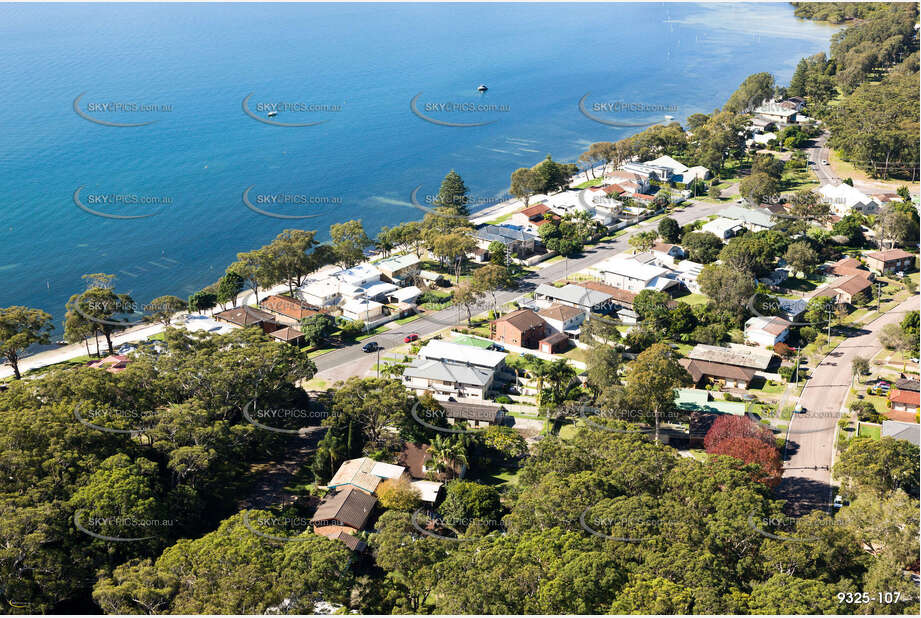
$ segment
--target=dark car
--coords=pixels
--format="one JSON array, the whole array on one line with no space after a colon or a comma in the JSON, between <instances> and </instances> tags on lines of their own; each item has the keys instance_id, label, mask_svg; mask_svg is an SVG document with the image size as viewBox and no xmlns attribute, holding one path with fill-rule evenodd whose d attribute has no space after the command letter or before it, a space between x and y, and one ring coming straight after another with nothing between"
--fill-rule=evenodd
<instances>
[{"instance_id":1,"label":"dark car","mask_svg":"<svg viewBox=\"0 0 921 618\"><path fill-rule=\"evenodd\" d=\"M494 351L504 352L505 348L503 346L493 343L486 347L487 350Z\"/></svg>"},{"instance_id":2,"label":"dark car","mask_svg":"<svg viewBox=\"0 0 921 618\"><path fill-rule=\"evenodd\" d=\"M367 353L377 351L380 347L377 342L372 341L365 344L362 348L363 351Z\"/></svg>"}]
</instances>

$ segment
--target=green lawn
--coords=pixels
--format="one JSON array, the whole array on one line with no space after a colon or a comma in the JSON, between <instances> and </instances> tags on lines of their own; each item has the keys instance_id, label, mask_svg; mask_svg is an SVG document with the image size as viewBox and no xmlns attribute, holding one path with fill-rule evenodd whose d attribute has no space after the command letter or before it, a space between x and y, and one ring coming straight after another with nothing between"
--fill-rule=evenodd
<instances>
[{"instance_id":1,"label":"green lawn","mask_svg":"<svg viewBox=\"0 0 921 618\"><path fill-rule=\"evenodd\" d=\"M859 423L858 430L858 437L869 437L878 440L880 439L881 429L881 425L872 425L865 423Z\"/></svg>"},{"instance_id":2,"label":"green lawn","mask_svg":"<svg viewBox=\"0 0 921 618\"><path fill-rule=\"evenodd\" d=\"M678 301L683 302L692 306L697 305L705 305L710 302L710 298L703 294L696 293L692 293L675 299Z\"/></svg>"},{"instance_id":3,"label":"green lawn","mask_svg":"<svg viewBox=\"0 0 921 618\"><path fill-rule=\"evenodd\" d=\"M749 391L757 391L766 394L782 394L786 388L786 384L782 382L779 383L770 381L760 377L754 379L760 382L760 386L750 386Z\"/></svg>"},{"instance_id":4,"label":"green lawn","mask_svg":"<svg viewBox=\"0 0 921 618\"><path fill-rule=\"evenodd\" d=\"M808 292L816 289L820 282L812 281L812 280L795 277L789 277L782 285L783 288L803 292Z\"/></svg>"},{"instance_id":5,"label":"green lawn","mask_svg":"<svg viewBox=\"0 0 921 618\"><path fill-rule=\"evenodd\" d=\"M381 325L369 332L356 337L355 341L359 342L385 332L389 330L385 325Z\"/></svg>"},{"instance_id":6,"label":"green lawn","mask_svg":"<svg viewBox=\"0 0 921 618\"><path fill-rule=\"evenodd\" d=\"M486 222L486 224L491 225L498 225L507 221L516 213L514 212L510 212L496 218Z\"/></svg>"},{"instance_id":7,"label":"green lawn","mask_svg":"<svg viewBox=\"0 0 921 618\"><path fill-rule=\"evenodd\" d=\"M393 323L401 325L409 323L419 319L424 316L421 314L416 314L396 320Z\"/></svg>"},{"instance_id":8,"label":"green lawn","mask_svg":"<svg viewBox=\"0 0 921 618\"><path fill-rule=\"evenodd\" d=\"M466 345L484 349L493 344L492 342L465 335L462 335L455 338L452 342L462 345Z\"/></svg>"}]
</instances>

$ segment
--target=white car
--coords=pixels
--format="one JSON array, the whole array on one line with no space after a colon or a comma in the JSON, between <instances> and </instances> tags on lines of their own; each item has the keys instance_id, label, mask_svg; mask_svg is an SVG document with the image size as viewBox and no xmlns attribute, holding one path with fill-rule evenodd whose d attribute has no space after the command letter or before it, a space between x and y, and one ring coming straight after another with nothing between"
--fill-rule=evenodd
<instances>
[{"instance_id":1,"label":"white car","mask_svg":"<svg viewBox=\"0 0 921 618\"><path fill-rule=\"evenodd\" d=\"M828 161L827 160L823 160L822 163L822 165L826 165L826 166L828 165Z\"/></svg>"},{"instance_id":2,"label":"white car","mask_svg":"<svg viewBox=\"0 0 921 618\"><path fill-rule=\"evenodd\" d=\"M833 505L836 508L841 508L844 504L843 497L839 494L838 496L837 494L834 500Z\"/></svg>"}]
</instances>

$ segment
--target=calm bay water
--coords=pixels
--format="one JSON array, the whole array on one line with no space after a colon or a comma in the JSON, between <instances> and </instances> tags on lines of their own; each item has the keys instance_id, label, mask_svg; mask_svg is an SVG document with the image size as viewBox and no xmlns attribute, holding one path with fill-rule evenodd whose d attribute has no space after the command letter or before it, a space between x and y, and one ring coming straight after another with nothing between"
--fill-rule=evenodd
<instances>
[{"instance_id":1,"label":"calm bay water","mask_svg":"<svg viewBox=\"0 0 921 618\"><path fill-rule=\"evenodd\" d=\"M511 170L534 164L551 152L556 160L571 161L593 141L619 139L638 129L613 128L591 121L579 112L578 99L591 92L589 101L671 106L676 119L718 108L749 73L770 70L782 83L788 81L800 57L827 50L831 28L795 19L789 4L718 5L669 3L597 5L367 5L0 5L0 80L5 110L0 116L0 184L4 198L0 228L0 306L22 304L46 309L61 323L67 298L82 288L81 275L97 271L117 274L117 290L131 292L141 303L166 292L184 297L219 277L238 252L260 247L286 228L318 229L324 239L331 223L359 217L372 237L382 226L422 217L409 200L412 189L421 184L420 197L434 193L447 170L457 169L477 200L505 193ZM251 186L251 196L285 193L312 197L311 220L285 221L260 215L246 208L240 195ZM245 116L240 102L251 92L250 110L260 101L338 106L340 111L283 111L272 120L289 123L327 121L312 127L274 127ZM100 126L75 114L72 102L82 92L81 110L94 103L145 103L164 107L155 112L90 113L91 117L116 122L157 122L137 128ZM167 197L161 206L88 204L94 196L111 194ZM432 108L437 101L503 106L507 111L443 114ZM417 109L434 118L465 123L494 120L490 125L465 128L433 125L412 114L409 101L421 91ZM81 203L104 212L156 214L143 219L111 220L78 209L73 196L79 186ZM660 121L663 113L626 112L604 116L624 122ZM303 207L262 205L278 213L306 212ZM475 92L481 82L490 86L486 95Z\"/></svg>"}]
</instances>

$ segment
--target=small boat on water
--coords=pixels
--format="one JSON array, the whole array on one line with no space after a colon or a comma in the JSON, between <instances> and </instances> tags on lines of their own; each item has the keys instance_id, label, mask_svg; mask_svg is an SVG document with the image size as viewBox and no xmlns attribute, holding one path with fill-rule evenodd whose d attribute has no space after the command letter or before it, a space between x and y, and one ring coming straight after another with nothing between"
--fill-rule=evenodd
<instances>
[{"instance_id":1,"label":"small boat on water","mask_svg":"<svg viewBox=\"0 0 921 618\"><path fill-rule=\"evenodd\" d=\"M267 115L269 118L277 116L277 111L269 111Z\"/></svg>"},{"instance_id":2,"label":"small boat on water","mask_svg":"<svg viewBox=\"0 0 921 618\"><path fill-rule=\"evenodd\" d=\"M482 93L482 92L486 92L488 89L488 87L484 84L480 84L477 88L478 91Z\"/></svg>"},{"instance_id":3,"label":"small boat on water","mask_svg":"<svg viewBox=\"0 0 921 618\"><path fill-rule=\"evenodd\" d=\"M674 119L674 116L669 115L665 115L665 119L669 121L670 121Z\"/></svg>"}]
</instances>

